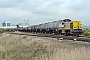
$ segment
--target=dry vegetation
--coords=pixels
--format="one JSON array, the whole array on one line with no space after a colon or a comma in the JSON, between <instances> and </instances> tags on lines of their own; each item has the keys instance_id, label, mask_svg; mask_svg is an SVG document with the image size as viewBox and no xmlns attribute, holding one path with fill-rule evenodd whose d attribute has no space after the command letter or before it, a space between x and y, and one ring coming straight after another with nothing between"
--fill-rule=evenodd
<instances>
[{"instance_id":1,"label":"dry vegetation","mask_svg":"<svg viewBox=\"0 0 90 60\"><path fill-rule=\"evenodd\" d=\"M63 43L58 41L52 40L47 40L40 38L28 36L22 35L23 36L19 35L10 34L2 33L4 34L0 35L0 60L90 60L90 47L89 45L81 44L77 44Z\"/></svg>"},{"instance_id":2,"label":"dry vegetation","mask_svg":"<svg viewBox=\"0 0 90 60\"><path fill-rule=\"evenodd\" d=\"M2 28L0 28L0 33L6 32L6 30Z\"/></svg>"}]
</instances>

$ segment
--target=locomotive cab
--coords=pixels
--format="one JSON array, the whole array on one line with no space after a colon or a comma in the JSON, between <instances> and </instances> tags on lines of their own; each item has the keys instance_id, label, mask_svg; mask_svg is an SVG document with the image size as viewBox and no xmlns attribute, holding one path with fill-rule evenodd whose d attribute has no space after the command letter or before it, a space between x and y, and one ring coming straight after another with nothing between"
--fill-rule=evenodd
<instances>
[{"instance_id":1,"label":"locomotive cab","mask_svg":"<svg viewBox=\"0 0 90 60\"><path fill-rule=\"evenodd\" d=\"M73 34L78 36L79 35L83 33L82 29L82 25L80 21L73 21L72 24L72 32Z\"/></svg>"}]
</instances>

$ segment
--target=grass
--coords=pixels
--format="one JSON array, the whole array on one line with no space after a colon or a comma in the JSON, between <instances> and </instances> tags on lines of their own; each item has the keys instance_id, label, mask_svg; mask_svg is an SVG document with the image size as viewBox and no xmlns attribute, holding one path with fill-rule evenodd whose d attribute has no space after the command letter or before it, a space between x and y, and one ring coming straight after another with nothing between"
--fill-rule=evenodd
<instances>
[{"instance_id":1,"label":"grass","mask_svg":"<svg viewBox=\"0 0 90 60\"><path fill-rule=\"evenodd\" d=\"M86 36L90 36L90 33L88 31L84 31L83 35Z\"/></svg>"},{"instance_id":2,"label":"grass","mask_svg":"<svg viewBox=\"0 0 90 60\"><path fill-rule=\"evenodd\" d=\"M85 29L84 31L83 29L83 34L82 35L86 36L90 36L90 29Z\"/></svg>"},{"instance_id":3,"label":"grass","mask_svg":"<svg viewBox=\"0 0 90 60\"><path fill-rule=\"evenodd\" d=\"M8 34L3 33L0 37L0 60L90 60L90 45L80 44L76 44L64 43L52 40L45 40L40 38L27 36L23 35L22 36L18 35Z\"/></svg>"},{"instance_id":4,"label":"grass","mask_svg":"<svg viewBox=\"0 0 90 60\"><path fill-rule=\"evenodd\" d=\"M6 30L2 28L0 28L0 33L6 32Z\"/></svg>"}]
</instances>

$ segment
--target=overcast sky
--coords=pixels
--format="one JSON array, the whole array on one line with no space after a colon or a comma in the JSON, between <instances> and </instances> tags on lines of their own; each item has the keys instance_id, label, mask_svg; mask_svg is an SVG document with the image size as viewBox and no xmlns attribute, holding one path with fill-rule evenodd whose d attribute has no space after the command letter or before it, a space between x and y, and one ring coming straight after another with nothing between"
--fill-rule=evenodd
<instances>
[{"instance_id":1,"label":"overcast sky","mask_svg":"<svg viewBox=\"0 0 90 60\"><path fill-rule=\"evenodd\" d=\"M90 22L90 1L88 0L0 0L0 24L5 21L5 22L9 22L13 24L24 23L28 20L30 24L30 25L42 23L49 22L62 19L68 18L72 20L79 20L85 25L90 25L89 22L90 24L89 20Z\"/></svg>"}]
</instances>

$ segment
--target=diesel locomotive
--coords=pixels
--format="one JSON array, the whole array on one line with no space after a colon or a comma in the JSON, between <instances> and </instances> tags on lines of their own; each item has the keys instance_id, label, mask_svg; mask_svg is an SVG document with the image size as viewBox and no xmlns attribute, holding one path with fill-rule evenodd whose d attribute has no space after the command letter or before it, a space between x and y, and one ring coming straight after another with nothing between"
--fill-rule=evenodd
<instances>
[{"instance_id":1,"label":"diesel locomotive","mask_svg":"<svg viewBox=\"0 0 90 60\"><path fill-rule=\"evenodd\" d=\"M83 29L82 26L81 21L72 21L69 19L63 19L65 20L61 20L50 22L37 25L34 25L23 28L20 28L17 30L22 31L30 32L41 33L46 33L55 34L68 35L74 35L78 36L82 34L83 33Z\"/></svg>"}]
</instances>

